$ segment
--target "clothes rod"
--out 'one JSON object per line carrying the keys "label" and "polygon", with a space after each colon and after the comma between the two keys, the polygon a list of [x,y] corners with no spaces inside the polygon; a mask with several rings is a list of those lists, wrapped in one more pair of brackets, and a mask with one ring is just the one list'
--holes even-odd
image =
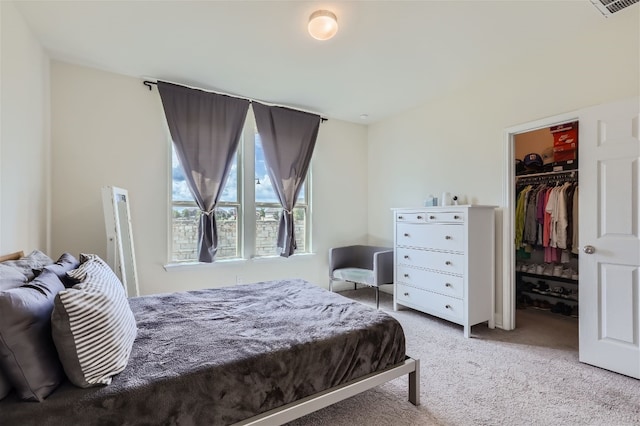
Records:
{"label": "clothes rod", "polygon": [[573,177],[577,174],[577,170],[566,170],[564,171],[554,171],[538,173],[530,174],[518,175],[517,174],[516,179],[522,179],[530,177],[534,177],[553,176],[565,174],[570,174],[571,177]]}
{"label": "clothes rod", "polygon": [[[146,87],[147,86],[150,91],[152,90],[152,85],[156,85],[157,87],[157,82],[152,81],[148,80],[144,80],[143,83]],[[328,119],[323,117],[320,117],[321,122],[325,122],[329,120]],[[248,99],[249,103],[250,103],[254,102],[250,99]]]}
{"label": "clothes rod", "polygon": [[542,173],[522,176],[518,176],[518,178],[516,181],[516,186],[521,187],[527,185],[543,183],[553,183],[578,182],[577,171],[562,171],[564,172],[546,173],[548,174]]}

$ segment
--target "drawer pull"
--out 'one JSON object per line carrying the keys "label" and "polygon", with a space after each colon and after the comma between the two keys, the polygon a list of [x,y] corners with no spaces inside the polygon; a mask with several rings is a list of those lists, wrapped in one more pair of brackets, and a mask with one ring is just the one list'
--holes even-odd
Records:
{"label": "drawer pull", "polygon": [[423,216],[419,215],[418,214],[417,219],[421,220],[419,219],[423,219]]}
{"label": "drawer pull", "polygon": [[444,307],[447,309],[452,309],[451,305],[448,304]]}
{"label": "drawer pull", "polygon": [[404,296],[409,296],[409,294],[410,293],[406,292],[405,291]]}
{"label": "drawer pull", "polygon": [[409,278],[409,274],[405,273],[404,276],[405,278]]}
{"label": "drawer pull", "polygon": [[452,237],[448,235],[446,236],[445,237],[446,240],[451,240],[452,238]]}
{"label": "drawer pull", "polygon": [[398,216],[399,221],[400,220],[403,220],[405,218],[402,216]]}
{"label": "drawer pull", "polygon": [[409,234],[407,233],[402,234],[405,236],[403,237],[409,237]]}
{"label": "drawer pull", "polygon": [[460,219],[460,216],[456,215],[454,215],[454,219]]}
{"label": "drawer pull", "polygon": [[409,259],[409,255],[404,255],[404,259]]}
{"label": "drawer pull", "polygon": [[448,266],[450,266],[452,264],[451,261],[447,261],[444,263]]}
{"label": "drawer pull", "polygon": [[431,215],[433,216],[429,216],[429,219],[433,220],[434,218],[435,220],[435,216]]}
{"label": "drawer pull", "polygon": [[451,287],[453,286],[449,283],[447,283],[446,282],[445,287]]}

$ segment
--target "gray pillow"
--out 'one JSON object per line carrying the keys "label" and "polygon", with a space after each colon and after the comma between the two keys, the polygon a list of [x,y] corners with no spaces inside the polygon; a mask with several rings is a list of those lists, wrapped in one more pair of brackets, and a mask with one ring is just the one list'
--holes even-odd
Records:
{"label": "gray pillow", "polygon": [[45,266],[54,263],[50,257],[38,250],[34,250],[30,254],[19,259],[6,261],[1,264],[13,267],[26,276],[29,281],[35,277],[33,270],[41,269]]}
{"label": "gray pillow", "polygon": [[37,278],[21,287],[0,292],[0,366],[15,389],[19,397],[24,400],[41,401],[57,388],[65,377],[51,336],[51,315],[56,294],[65,288],[54,272],[46,271]]}
{"label": "gray pillow", "polygon": [[[106,263],[96,255],[86,255],[80,254],[81,264],[78,268],[67,273],[70,277],[80,280],[79,284],[62,291],[56,296],[52,316],[52,332],[54,341],[65,372],[70,381],[77,386],[84,388],[104,384],[110,384],[113,376],[126,368],[133,343],[137,333],[136,323],[122,284]],[[75,342],[85,342],[81,346]]]}
{"label": "gray pillow", "polygon": [[55,273],[60,279],[67,288],[72,286],[78,283],[78,280],[71,277],[66,273],[79,267],[80,263],[72,254],[68,253],[63,253],[60,257],[55,263],[45,266],[40,270],[34,270],[34,274],[38,275],[44,270],[49,270]]}
{"label": "gray pillow", "polygon": [[13,288],[19,287],[27,281],[27,277],[18,270],[11,266],[5,265],[4,263],[0,263],[0,291],[7,290]]}
{"label": "gray pillow", "polygon": [[8,395],[12,388],[11,384],[6,376],[3,372],[1,368],[0,369],[0,400],[1,400]]}

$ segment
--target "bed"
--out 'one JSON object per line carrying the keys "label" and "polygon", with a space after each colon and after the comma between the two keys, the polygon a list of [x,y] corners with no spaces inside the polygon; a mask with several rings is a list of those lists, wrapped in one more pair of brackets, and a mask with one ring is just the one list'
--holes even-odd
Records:
{"label": "bed", "polygon": [[42,425],[81,424],[103,425],[172,424],[188,425],[251,424],[282,424],[398,377],[408,375],[408,400],[415,405],[419,405],[419,361],[406,356],[404,335],[400,324],[389,315],[298,279],[291,279],[242,285],[231,287],[146,296],[128,299],[138,328],[127,366],[109,385],[82,389],[66,381],[41,403],[20,401],[13,393],[0,402],[0,418],[3,425]]}

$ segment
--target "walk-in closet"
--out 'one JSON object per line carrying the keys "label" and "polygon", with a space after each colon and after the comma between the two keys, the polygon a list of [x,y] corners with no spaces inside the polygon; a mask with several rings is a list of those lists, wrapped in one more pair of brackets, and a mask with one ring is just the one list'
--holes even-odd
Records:
{"label": "walk-in closet", "polygon": [[579,179],[578,160],[578,122],[575,121],[514,135],[515,187],[515,287],[516,306],[517,312],[533,315],[537,312],[548,317],[556,318],[560,321],[573,321],[577,332],[579,281],[578,258],[579,245],[578,220]]}

